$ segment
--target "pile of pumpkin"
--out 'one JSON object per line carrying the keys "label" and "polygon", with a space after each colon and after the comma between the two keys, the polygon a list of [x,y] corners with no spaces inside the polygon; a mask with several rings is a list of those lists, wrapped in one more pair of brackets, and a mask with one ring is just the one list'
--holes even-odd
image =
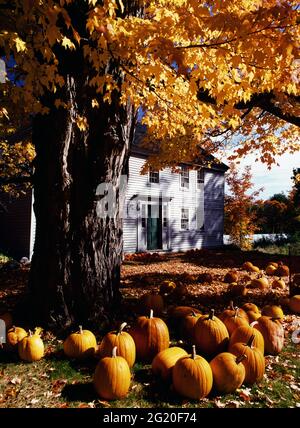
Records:
{"label": "pile of pumpkin", "polygon": [[[266,290],[270,289],[278,290],[282,290],[286,289],[286,284],[284,278],[289,276],[290,272],[288,266],[283,264],[283,262],[271,262],[266,266],[264,274],[257,266],[252,264],[252,262],[247,261],[242,266],[242,270],[246,270],[250,274],[258,274],[256,278],[249,275],[241,275],[237,270],[229,270],[224,277],[223,281],[228,284],[228,292],[233,296],[246,296],[249,289],[255,289]],[[268,276],[271,276],[275,278],[271,282]]]}
{"label": "pile of pumpkin", "polygon": [[[80,327],[78,332],[72,333],[65,339],[63,347],[66,357],[81,360],[90,357],[95,357],[99,360],[94,373],[93,381],[96,391],[100,397],[107,400],[120,399],[126,396],[130,388],[131,380],[131,370],[137,358],[140,362],[151,364],[153,373],[165,381],[172,382],[174,391],[184,397],[198,400],[207,396],[212,389],[221,394],[233,392],[243,384],[251,385],[262,380],[265,370],[265,361],[264,354],[278,355],[284,346],[284,330],[281,322],[284,316],[282,309],[278,306],[272,305],[265,306],[261,311],[254,303],[246,303],[240,308],[234,307],[232,301],[230,307],[226,309],[217,317],[213,309],[205,316],[196,308],[181,306],[170,307],[168,315],[168,322],[178,328],[187,345],[186,349],[191,350],[189,355],[183,347],[176,346],[170,347],[170,339],[169,328],[163,319],[154,316],[151,308],[149,316],[139,316],[128,331],[125,331],[126,323],[122,323],[118,331],[111,331],[104,336],[99,346],[93,333]],[[30,362],[40,360],[44,354],[44,345],[40,335],[40,328],[29,334],[19,326],[8,329],[6,346],[11,350],[16,348],[21,359]],[[300,295],[293,298],[295,312],[300,313]]]}

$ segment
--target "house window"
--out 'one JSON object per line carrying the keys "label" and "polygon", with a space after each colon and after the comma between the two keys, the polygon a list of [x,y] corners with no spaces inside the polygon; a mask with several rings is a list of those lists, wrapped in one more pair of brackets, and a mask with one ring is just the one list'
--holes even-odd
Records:
{"label": "house window", "polygon": [[189,187],[189,169],[186,167],[181,167],[180,178],[180,182],[181,188],[185,188],[188,189]]}
{"label": "house window", "polygon": [[159,171],[157,171],[150,169],[149,176],[149,182],[152,183],[157,183],[155,184],[159,183]]}
{"label": "house window", "polygon": [[184,230],[188,230],[189,228],[189,209],[185,208],[182,208],[181,211],[181,229]]}
{"label": "house window", "polygon": [[204,182],[204,169],[202,168],[198,170],[197,171],[197,189],[201,189]]}

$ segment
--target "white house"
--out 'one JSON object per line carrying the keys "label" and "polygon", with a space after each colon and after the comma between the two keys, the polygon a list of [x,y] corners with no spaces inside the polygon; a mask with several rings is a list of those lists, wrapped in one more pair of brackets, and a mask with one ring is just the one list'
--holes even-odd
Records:
{"label": "white house", "polygon": [[[129,253],[149,251],[183,251],[194,248],[218,247],[223,245],[224,195],[224,174],[228,167],[222,163],[214,162],[209,169],[196,164],[183,164],[179,166],[179,171],[175,172],[168,168],[161,171],[151,171],[147,174],[141,175],[141,170],[147,158],[147,152],[140,148],[138,144],[134,144],[129,161],[129,171],[123,211],[123,228],[124,252]],[[6,251],[18,259],[23,256],[31,257],[33,249],[35,233],[35,219],[32,207],[32,194],[7,203],[8,211],[0,213],[0,250]]]}

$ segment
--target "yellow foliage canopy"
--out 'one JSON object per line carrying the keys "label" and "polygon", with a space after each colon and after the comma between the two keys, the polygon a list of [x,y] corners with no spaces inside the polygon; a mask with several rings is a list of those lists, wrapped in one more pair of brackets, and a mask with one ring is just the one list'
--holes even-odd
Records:
{"label": "yellow foliage canopy", "polygon": [[[110,102],[113,89],[121,92],[121,103],[131,102],[135,107],[143,110],[143,123],[147,125],[152,141],[160,141],[160,156],[151,160],[159,167],[170,165],[197,156],[199,145],[210,152],[218,150],[232,133],[241,133],[246,136],[236,152],[236,156],[240,156],[259,147],[262,160],[270,164],[276,155],[288,150],[299,150],[299,129],[295,124],[285,125],[286,118],[299,117],[300,109],[299,18],[298,1],[256,0],[172,0],[139,1],[111,0],[87,0],[79,2],[72,0],[17,0],[13,2],[0,2],[11,5],[8,12],[10,19],[0,14],[0,46],[9,58],[12,54],[25,84],[11,87],[10,97],[13,104],[23,103],[26,113],[47,112],[47,108],[41,103],[41,98],[48,90],[53,94],[66,83],[60,73],[61,51],[70,56],[74,51],[81,51],[84,62],[90,70],[87,85],[94,89],[90,101],[94,108],[103,101]],[[263,100],[256,98],[261,95],[267,96],[269,105],[280,110],[276,117],[264,110]],[[89,126],[84,115],[78,115],[76,123],[83,132]],[[107,64],[113,61],[119,71],[110,72]],[[58,98],[54,104],[59,108],[69,108]],[[81,18],[73,12],[77,6]]]}

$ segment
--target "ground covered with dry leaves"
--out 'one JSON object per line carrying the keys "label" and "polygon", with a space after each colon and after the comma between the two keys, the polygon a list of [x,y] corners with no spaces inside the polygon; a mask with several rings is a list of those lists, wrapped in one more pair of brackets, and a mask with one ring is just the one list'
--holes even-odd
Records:
{"label": "ground covered with dry leaves", "polygon": [[[213,393],[199,402],[190,401],[177,396],[170,385],[160,381],[153,376],[150,365],[136,363],[132,372],[132,383],[129,395],[126,399],[110,402],[99,399],[95,394],[92,383],[92,376],[97,362],[96,358],[85,363],[68,360],[64,355],[62,349],[63,337],[58,337],[49,331],[44,331],[43,338],[46,348],[45,358],[35,363],[25,363],[20,361],[17,355],[0,351],[0,407],[103,407],[108,408],[125,407],[162,407],[166,408],[173,407],[191,408],[198,407],[300,407],[300,344],[293,343],[292,334],[297,328],[300,317],[292,314],[283,306],[286,315],[284,320],[285,336],[285,347],[278,356],[266,356],[266,374],[261,382],[248,388],[243,386],[235,393],[224,396],[218,396]],[[245,261],[249,260],[263,270],[269,261],[282,261],[289,264],[293,273],[300,273],[300,257],[287,258],[255,252],[223,251],[206,250],[188,254],[170,254],[146,259],[130,257],[123,263],[122,272],[121,291],[123,298],[122,304],[112,317],[110,329],[114,329],[119,323],[125,321],[130,325],[141,311],[140,300],[142,295],[151,291],[157,292],[162,281],[166,279],[185,285],[187,293],[180,297],[165,296],[165,310],[162,317],[167,321],[168,308],[173,305],[187,305],[196,307],[206,314],[211,307],[220,313],[233,298],[228,291],[228,285],[223,282],[224,275],[231,269],[236,269],[241,277],[248,274],[240,268]],[[23,297],[28,277],[28,269],[18,270],[10,272],[0,272],[1,312],[13,310],[17,302]],[[286,290],[272,290],[264,291],[250,288],[247,295],[234,297],[234,305],[240,305],[246,302],[252,302],[261,307],[267,304],[281,304],[288,295],[288,286]],[[171,344],[185,347],[189,350],[179,332],[171,328]],[[213,284],[200,283],[197,278],[203,273],[213,274]],[[108,330],[95,332],[99,341]],[[259,274],[250,274],[253,278]]]}

